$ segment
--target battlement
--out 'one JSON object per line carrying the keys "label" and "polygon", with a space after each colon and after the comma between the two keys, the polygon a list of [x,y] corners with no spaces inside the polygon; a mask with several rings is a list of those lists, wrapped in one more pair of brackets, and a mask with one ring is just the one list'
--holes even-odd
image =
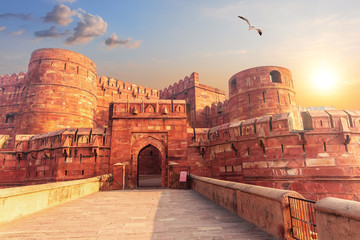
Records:
{"label": "battlement", "polygon": [[350,110],[314,110],[312,111],[306,111],[301,113],[303,120],[305,130],[328,131],[348,131],[356,129],[360,129],[360,111],[358,110],[348,111]]}
{"label": "battlement", "polygon": [[199,74],[195,72],[193,72],[190,76],[189,78],[187,75],[184,79],[177,82],[172,85],[171,85],[164,89],[159,91],[160,94],[159,95],[161,99],[169,99],[173,97],[173,96],[183,92],[195,86],[199,86]]}
{"label": "battlement", "polygon": [[[274,136],[280,134],[290,134],[295,132],[291,128],[293,119],[292,117],[292,113],[280,113],[282,114],[268,115],[260,117],[234,121],[209,128],[209,140],[221,142],[236,139],[236,137],[257,137]],[[357,132],[360,132],[360,111],[332,110],[320,110],[318,111],[311,111],[301,112],[302,119],[304,126],[301,132],[316,133],[325,133],[329,134]],[[217,115],[217,111],[224,105],[219,103],[218,105],[213,104],[210,112]]]}
{"label": "battlement", "polygon": [[149,98],[157,98],[159,97],[158,90],[154,89],[152,89],[149,87],[145,87],[141,85],[132,84],[128,82],[124,82],[121,80],[116,79],[105,76],[101,76],[103,77],[98,77],[98,86],[99,88],[100,86],[103,91],[110,90],[116,90],[117,92],[118,93],[115,93],[120,95],[124,93],[129,95],[133,94],[133,98],[137,98],[139,96],[143,96]]}
{"label": "battlement", "polygon": [[10,86],[12,85],[21,84],[25,82],[25,75],[27,75],[23,72],[19,72],[21,73],[16,73],[10,74],[12,75],[7,74],[3,76],[0,75],[0,92],[2,91],[1,87],[4,87],[10,85]]}

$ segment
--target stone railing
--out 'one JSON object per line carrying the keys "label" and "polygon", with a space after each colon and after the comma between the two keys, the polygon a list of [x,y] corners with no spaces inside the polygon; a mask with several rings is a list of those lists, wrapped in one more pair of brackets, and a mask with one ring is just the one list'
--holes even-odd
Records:
{"label": "stone railing", "polygon": [[29,214],[72,200],[97,192],[98,192],[102,185],[102,177],[93,177],[93,178],[78,180],[52,183],[37,185],[19,187],[0,189],[0,223],[4,223]]}
{"label": "stone railing", "polygon": [[360,239],[360,202],[340,199],[336,198],[329,197],[320,200],[314,205],[316,216],[317,228],[319,239],[335,240],[340,239],[344,240],[347,239]]}
{"label": "stone railing", "polygon": [[303,198],[299,193],[292,191],[269,188],[258,186],[219,180],[191,175],[191,185],[193,189],[213,201],[236,214],[240,217],[250,222],[279,239],[293,239],[291,236],[291,220],[288,196],[291,196]]}

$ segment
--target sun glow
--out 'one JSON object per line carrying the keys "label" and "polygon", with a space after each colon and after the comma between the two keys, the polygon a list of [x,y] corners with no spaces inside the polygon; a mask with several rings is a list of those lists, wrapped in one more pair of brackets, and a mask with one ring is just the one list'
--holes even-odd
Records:
{"label": "sun glow", "polygon": [[316,71],[312,78],[314,86],[317,91],[326,92],[330,92],[334,90],[335,90],[337,83],[338,80],[336,75],[332,70],[324,69],[323,69]]}

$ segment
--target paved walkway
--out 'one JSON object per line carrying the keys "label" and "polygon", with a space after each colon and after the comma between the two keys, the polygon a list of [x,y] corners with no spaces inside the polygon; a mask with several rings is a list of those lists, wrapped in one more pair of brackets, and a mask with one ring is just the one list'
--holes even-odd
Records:
{"label": "paved walkway", "polygon": [[12,222],[0,225],[0,239],[109,239],[144,240],[150,239],[169,240],[174,239],[189,240],[202,239],[206,240],[241,239],[261,240],[273,238],[230,212],[220,207],[193,190],[146,189],[144,190],[135,190],[100,192],[24,217]]}

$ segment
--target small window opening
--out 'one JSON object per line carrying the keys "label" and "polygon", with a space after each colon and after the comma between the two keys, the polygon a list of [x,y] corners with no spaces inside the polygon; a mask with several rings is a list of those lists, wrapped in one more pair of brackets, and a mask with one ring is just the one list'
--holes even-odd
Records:
{"label": "small window opening", "polygon": [[324,152],[326,153],[327,152],[326,148],[326,144],[327,143],[323,142]]}
{"label": "small window opening", "polygon": [[77,74],[79,74],[79,66],[77,66]]}
{"label": "small window opening", "polygon": [[347,144],[344,144],[346,153],[348,153],[348,148]]}
{"label": "small window opening", "polygon": [[323,121],[321,119],[320,121],[320,125],[322,128],[323,124]]}
{"label": "small window opening", "polygon": [[250,148],[248,146],[247,149],[248,156],[250,156]]}
{"label": "small window opening", "polygon": [[66,70],[66,62],[64,65],[64,70]]}
{"label": "small window opening", "polygon": [[263,97],[263,103],[265,103],[266,102],[265,95],[266,92],[265,89],[262,93]]}
{"label": "small window opening", "polygon": [[260,145],[262,149],[264,155],[267,153],[264,151],[266,151],[264,142],[261,140],[260,141]]}
{"label": "small window opening", "polygon": [[84,175],[84,170],[82,170],[82,175]]}
{"label": "small window opening", "polygon": [[248,104],[250,108],[250,94],[248,94]]}
{"label": "small window opening", "polygon": [[269,122],[269,127],[271,133],[273,129],[272,122],[272,117],[270,117]]}
{"label": "small window opening", "polygon": [[281,144],[281,149],[283,155],[284,153],[284,148],[283,144]]}
{"label": "small window opening", "polygon": [[95,155],[94,157],[94,161],[96,164],[97,160],[97,155]]}
{"label": "small window opening", "polygon": [[68,173],[66,169],[65,171],[65,176],[67,176],[67,172]]}
{"label": "small window opening", "polygon": [[305,146],[306,145],[302,144],[303,153],[305,154],[306,153],[305,150]]}
{"label": "small window opening", "polygon": [[6,116],[5,123],[14,123],[15,115],[13,114],[7,114]]}
{"label": "small window opening", "polygon": [[237,79],[233,79],[231,82],[231,90],[234,91],[235,91],[237,87],[236,80]]}
{"label": "small window opening", "polygon": [[273,70],[275,71],[271,71],[270,74],[271,82],[281,83],[282,82],[281,79],[281,75],[279,71]]}
{"label": "small window opening", "polygon": [[280,100],[279,91],[277,89],[277,96],[279,105],[280,104]]}

